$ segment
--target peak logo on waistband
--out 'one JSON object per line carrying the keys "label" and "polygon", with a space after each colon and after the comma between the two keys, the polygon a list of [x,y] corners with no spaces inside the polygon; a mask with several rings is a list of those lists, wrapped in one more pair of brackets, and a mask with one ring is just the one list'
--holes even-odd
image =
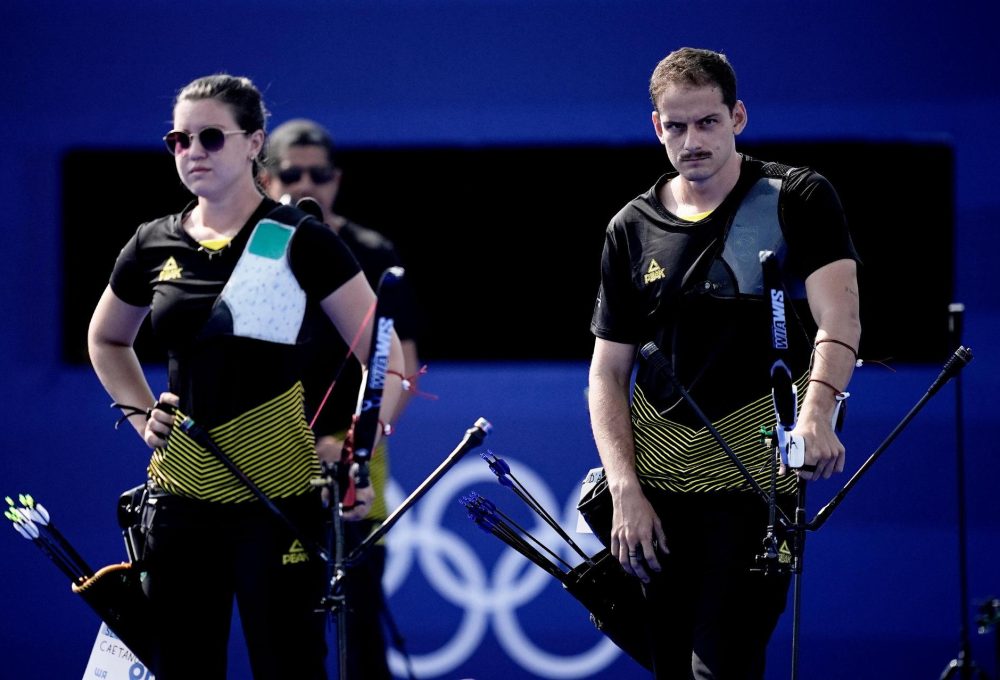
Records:
{"label": "peak logo on waistband", "polygon": [[282,556],[282,565],[295,564],[305,562],[309,560],[308,554],[303,547],[300,541],[296,538],[293,542],[288,552]]}

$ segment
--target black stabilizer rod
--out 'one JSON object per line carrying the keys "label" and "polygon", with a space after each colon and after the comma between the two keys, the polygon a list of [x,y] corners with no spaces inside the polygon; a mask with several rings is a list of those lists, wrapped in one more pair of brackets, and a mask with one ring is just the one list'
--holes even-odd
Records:
{"label": "black stabilizer rod", "polygon": [[847,494],[916,415],[936,392],[963,368],[970,363],[973,357],[971,349],[959,346],[945,364],[941,372],[923,396],[912,408],[848,481],[840,491],[822,508],[810,522],[806,524],[805,529],[814,531],[819,529],[829,518],[832,513],[839,505]]}
{"label": "black stabilizer rod", "polygon": [[446,458],[378,527],[347,556],[345,562],[349,565],[357,561],[364,552],[384,536],[409,508],[413,505],[452,467],[469,451],[479,446],[493,427],[485,418],[479,418],[472,427],[467,430],[463,439],[459,444]]}

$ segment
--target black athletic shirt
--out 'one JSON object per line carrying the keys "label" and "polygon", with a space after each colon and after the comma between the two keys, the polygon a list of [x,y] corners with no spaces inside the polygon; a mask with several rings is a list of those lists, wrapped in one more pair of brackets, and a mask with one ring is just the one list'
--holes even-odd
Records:
{"label": "black athletic shirt", "polygon": [[[343,242],[324,225],[296,209],[265,199],[228,246],[220,251],[208,251],[193,240],[181,226],[186,211],[141,225],[118,257],[110,282],[113,292],[127,304],[151,307],[152,330],[169,353],[169,390],[180,396],[180,410],[210,431],[222,447],[265,491],[278,498],[308,492],[308,479],[318,469],[312,436],[305,421],[301,383],[311,331],[308,313],[295,343],[286,344],[238,336],[219,328],[211,310],[243,253],[254,228],[264,217],[296,228],[287,250],[289,267],[309,304],[317,304],[359,272],[359,266]],[[167,449],[154,452],[150,467],[151,476],[169,491],[229,503],[250,498],[234,478],[178,432],[172,433]]]}
{"label": "black athletic shirt", "polygon": [[[307,413],[312,414],[321,402],[336,377],[336,384],[321,411],[313,430],[320,436],[346,431],[356,410],[362,375],[360,364],[354,356],[346,360],[347,344],[328,320],[321,316],[318,325],[318,336],[322,340],[310,346],[314,354],[310,362],[310,370],[305,381]],[[393,243],[380,233],[347,220],[337,233],[355,257],[373,290],[377,291],[380,278],[386,269],[402,265]],[[400,282],[399,305],[392,312],[395,330],[400,340],[418,340],[419,316],[408,272]]]}
{"label": "black athletic shirt", "polygon": [[[187,211],[142,224],[120,254],[111,278],[111,288],[122,301],[137,306],[151,306],[152,331],[168,351],[171,361],[170,389],[181,397],[181,409],[210,427],[280,392],[300,378],[301,347],[227,335],[207,336],[204,328],[215,303],[244,250],[255,225],[266,216],[294,227],[306,214],[266,198],[227,247],[216,253],[204,249],[180,226]],[[288,251],[291,268],[310,302],[318,303],[359,271],[358,264],[339,238],[315,219],[305,219],[297,228]]]}
{"label": "black athletic shirt", "polygon": [[[712,422],[741,420],[740,432],[773,422],[768,416],[770,407],[770,306],[758,296],[743,295],[722,297],[704,287],[707,269],[721,248],[723,235],[748,191],[763,177],[782,179],[778,203],[780,227],[788,250],[782,274],[789,289],[826,264],[843,259],[857,259],[840,201],[827,179],[807,168],[793,168],[743,157],[739,181],[721,205],[700,221],[688,222],[667,211],[657,198],[659,189],[677,173],[664,174],[653,187],[628,203],[610,222],[606,234],[600,287],[590,329],[599,338],[640,347],[651,340],[657,343],[696,402]],[[676,453],[695,445],[691,436],[704,425],[666,379],[640,360],[633,400],[633,427],[637,440],[637,465],[641,473],[671,479],[657,486],[689,491],[703,472],[698,461],[687,460],[668,471],[657,467],[665,449]],[[801,300],[789,306],[790,366],[796,378],[806,373],[815,329],[806,303]],[[726,471],[701,490],[739,487],[741,482]],[[645,425],[656,430],[645,453],[639,449]],[[707,440],[700,444],[718,448]]]}

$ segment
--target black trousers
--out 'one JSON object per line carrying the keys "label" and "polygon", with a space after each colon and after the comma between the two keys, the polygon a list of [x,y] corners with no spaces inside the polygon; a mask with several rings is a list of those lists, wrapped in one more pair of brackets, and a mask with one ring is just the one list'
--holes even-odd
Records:
{"label": "black trousers", "polygon": [[643,588],[649,607],[649,641],[653,657],[655,678],[665,680],[763,680],[767,644],[786,605],[790,577],[751,572],[757,554],[761,552],[769,515],[765,501],[751,494],[677,494],[645,490],[665,529],[670,555],[659,557],[663,570]]}
{"label": "black trousers", "polygon": [[[347,570],[344,585],[344,593],[346,600],[347,675],[349,680],[392,680],[387,659],[387,645],[382,618],[385,608],[385,603],[382,582],[386,559],[386,549],[384,545],[375,545],[365,551],[357,563],[351,565]],[[345,547],[348,552],[362,542],[377,524],[371,520],[363,520],[355,522],[344,522]]]}
{"label": "black trousers", "polygon": [[[324,564],[306,553],[291,531],[258,502],[220,504],[155,493],[146,511],[148,515],[143,587],[151,601],[156,642],[152,669],[158,680],[225,680],[228,642],[234,598],[238,606],[254,680],[277,680],[281,679],[326,680],[324,614],[317,611],[324,589]],[[275,501],[283,511],[315,541],[322,537],[322,515],[318,494]]]}

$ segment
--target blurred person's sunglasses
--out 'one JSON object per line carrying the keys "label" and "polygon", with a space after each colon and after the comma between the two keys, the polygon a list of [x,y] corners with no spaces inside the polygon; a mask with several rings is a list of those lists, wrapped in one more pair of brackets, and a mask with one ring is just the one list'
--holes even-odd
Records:
{"label": "blurred person's sunglasses", "polygon": [[315,166],[307,167],[292,166],[278,170],[277,175],[282,184],[291,185],[300,181],[304,174],[308,174],[313,184],[318,185],[325,184],[331,181],[334,176],[334,168],[327,166]]}
{"label": "blurred person's sunglasses", "polygon": [[193,135],[188,132],[180,130],[172,130],[165,135],[163,139],[169,152],[174,155],[190,148],[193,138],[197,137],[202,147],[209,152],[216,152],[223,149],[227,135],[246,134],[246,130],[237,130],[227,131],[217,127],[207,127]]}

